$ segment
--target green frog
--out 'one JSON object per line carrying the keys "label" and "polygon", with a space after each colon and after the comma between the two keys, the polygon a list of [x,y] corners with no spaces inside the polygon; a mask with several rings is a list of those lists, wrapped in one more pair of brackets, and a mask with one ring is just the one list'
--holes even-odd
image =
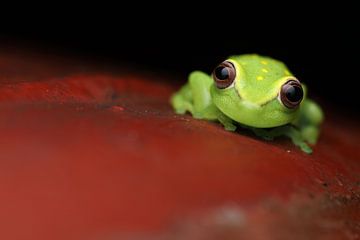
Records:
{"label": "green frog", "polygon": [[218,65],[210,75],[200,71],[195,71],[190,74],[187,83],[171,97],[171,103],[177,114],[191,113],[194,118],[220,122],[227,131],[235,131],[238,126],[252,130],[256,135],[268,140],[281,136],[289,137],[295,145],[308,154],[312,153],[312,149],[308,144],[315,145],[318,139],[320,126],[324,118],[323,112],[318,104],[306,97],[308,89],[290,71],[284,63],[269,57],[255,54],[244,54],[230,57]]}

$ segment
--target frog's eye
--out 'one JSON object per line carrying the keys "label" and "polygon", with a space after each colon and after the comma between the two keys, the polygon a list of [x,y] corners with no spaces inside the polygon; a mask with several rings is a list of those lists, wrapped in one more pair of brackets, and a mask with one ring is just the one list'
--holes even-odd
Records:
{"label": "frog's eye", "polygon": [[230,62],[228,61],[224,61],[215,68],[212,75],[217,87],[220,89],[224,89],[228,87],[233,83],[235,79],[236,73],[234,65]]}
{"label": "frog's eye", "polygon": [[280,99],[283,104],[288,108],[294,108],[298,107],[301,102],[303,98],[303,90],[301,85],[299,81],[297,80],[290,80],[284,84],[281,89],[280,94]]}

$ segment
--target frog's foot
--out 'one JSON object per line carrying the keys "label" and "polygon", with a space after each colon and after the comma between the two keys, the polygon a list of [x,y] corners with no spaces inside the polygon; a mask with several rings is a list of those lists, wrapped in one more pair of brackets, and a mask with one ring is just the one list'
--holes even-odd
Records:
{"label": "frog's foot", "polygon": [[316,126],[308,126],[301,129],[301,134],[304,139],[309,143],[312,144],[316,144],[319,134],[319,128]]}
{"label": "frog's foot", "polygon": [[204,114],[203,113],[194,111],[192,114],[193,118],[198,119],[204,119]]}
{"label": "frog's foot", "polygon": [[273,140],[275,136],[274,135],[271,131],[272,130],[268,130],[257,128],[251,128],[251,129],[255,134],[255,135],[264,139],[265,140],[269,140],[269,141]]}
{"label": "frog's foot", "polygon": [[306,143],[304,142],[302,142],[298,145],[302,151],[308,154],[311,154],[313,151],[311,147]]}
{"label": "frog's foot", "polygon": [[233,124],[233,121],[225,115],[221,113],[219,113],[217,117],[218,121],[223,125],[225,130],[230,131],[235,131],[237,127],[237,126]]}
{"label": "frog's foot", "polygon": [[286,130],[284,131],[284,135],[289,137],[296,146],[300,147],[300,149],[304,152],[308,154],[312,154],[312,150],[310,146],[306,143],[304,138],[301,132],[295,128],[291,126],[286,126]]}
{"label": "frog's foot", "polygon": [[302,151],[309,154],[312,153],[312,150],[305,141],[308,139],[303,138],[302,134],[303,133],[298,130],[292,126],[285,126],[277,127],[271,130],[255,128],[250,128],[257,136],[261,137],[266,140],[272,140],[277,137],[282,136],[286,136],[290,138],[295,145],[299,147]]}
{"label": "frog's foot", "polygon": [[177,114],[184,114],[187,112],[191,112],[189,113],[193,114],[193,104],[185,98],[181,95],[183,94],[176,93],[178,94],[173,95],[171,99],[171,103],[174,109]]}
{"label": "frog's foot", "polygon": [[193,105],[187,102],[184,102],[180,105],[176,105],[178,106],[174,107],[176,113],[179,114],[185,114],[186,112],[190,112],[192,115],[193,111]]}
{"label": "frog's foot", "polygon": [[233,124],[231,123],[226,123],[224,124],[223,122],[224,128],[225,130],[234,132],[236,129],[238,127]]}
{"label": "frog's foot", "polygon": [[211,105],[201,111],[194,111],[193,113],[193,117],[197,119],[205,119],[214,121],[218,120],[224,127],[225,130],[230,131],[235,131],[237,127],[230,118],[229,118],[218,110],[214,105]]}

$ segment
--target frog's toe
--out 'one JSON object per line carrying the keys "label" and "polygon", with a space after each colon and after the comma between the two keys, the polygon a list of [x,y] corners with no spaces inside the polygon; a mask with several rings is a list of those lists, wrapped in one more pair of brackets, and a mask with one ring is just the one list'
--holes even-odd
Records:
{"label": "frog's toe", "polygon": [[193,112],[192,116],[194,117],[192,118],[199,119],[203,119],[203,114],[202,114],[199,112]]}
{"label": "frog's toe", "polygon": [[225,130],[230,131],[235,131],[237,127],[235,125],[231,124],[228,124],[224,126]]}
{"label": "frog's toe", "polygon": [[180,108],[176,108],[178,109],[175,109],[176,114],[185,114],[186,113],[186,109]]}
{"label": "frog's toe", "polygon": [[265,140],[270,141],[274,140],[274,137],[272,136],[266,135],[262,135],[264,136],[260,136]]}
{"label": "frog's toe", "polygon": [[313,152],[312,148],[307,145],[306,143],[301,143],[303,144],[299,144],[301,145],[299,146],[303,152],[308,153],[306,154],[311,154]]}

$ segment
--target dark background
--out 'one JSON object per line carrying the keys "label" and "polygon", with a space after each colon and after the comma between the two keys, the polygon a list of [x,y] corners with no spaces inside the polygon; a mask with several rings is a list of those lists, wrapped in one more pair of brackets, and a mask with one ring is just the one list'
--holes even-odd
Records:
{"label": "dark background", "polygon": [[36,19],[29,17],[23,20],[7,21],[6,27],[2,28],[0,35],[0,44],[16,44],[50,53],[71,54],[85,58],[105,60],[119,65],[128,64],[136,68],[173,74],[177,80],[184,79],[190,71],[197,69],[209,72],[230,54],[257,53],[271,56],[284,61],[296,76],[309,86],[310,94],[335,107],[353,113],[359,114],[359,89],[357,84],[360,80],[358,23],[355,15],[342,9],[338,6],[331,12],[322,8],[311,12],[300,11],[294,12],[294,6],[285,11],[274,12],[265,9],[265,14],[255,9],[244,11],[222,3],[211,11],[197,10],[174,12],[177,6],[172,6],[172,11],[152,11],[140,12],[136,9],[129,10],[130,16],[125,16],[127,9],[122,8],[117,11],[102,11],[70,16],[63,12],[51,14]]}

